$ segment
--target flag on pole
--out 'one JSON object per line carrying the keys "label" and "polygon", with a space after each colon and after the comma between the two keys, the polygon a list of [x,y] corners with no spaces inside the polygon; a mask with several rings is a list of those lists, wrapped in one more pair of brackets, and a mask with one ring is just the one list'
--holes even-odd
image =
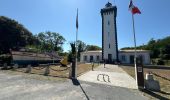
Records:
{"label": "flag on pole", "polygon": [[139,7],[134,6],[132,0],[130,0],[129,9],[132,13],[133,14],[141,14],[141,11],[137,8]]}
{"label": "flag on pole", "polygon": [[78,30],[78,25],[79,27],[78,22],[78,10],[77,8],[77,12],[76,23],[76,27]]}

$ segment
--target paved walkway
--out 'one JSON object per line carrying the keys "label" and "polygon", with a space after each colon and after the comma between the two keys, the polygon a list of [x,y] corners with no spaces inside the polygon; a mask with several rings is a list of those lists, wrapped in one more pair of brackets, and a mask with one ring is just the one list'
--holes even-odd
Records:
{"label": "paved walkway", "polygon": [[[4,71],[2,72],[0,69],[0,100],[146,100],[148,99],[140,94],[138,90],[134,90],[123,88],[106,85],[93,83],[89,82],[79,81],[81,85],[73,85],[72,81],[67,79],[63,81],[57,81],[59,80],[54,81],[53,79],[51,80],[46,80],[47,76],[32,75],[28,74],[8,72]],[[43,78],[41,77],[45,77],[45,79]],[[57,79],[59,78],[54,78]]]}
{"label": "paved walkway", "polygon": [[[123,87],[126,88],[137,89],[136,83],[135,79],[134,79],[130,76],[124,71],[116,65],[112,65],[106,64],[104,69],[104,65],[101,65],[93,71],[88,72],[77,78],[80,80],[90,82],[96,83],[105,84],[113,86]],[[104,74],[105,75],[103,79],[103,75],[100,74]],[[109,76],[109,80],[108,78]]]}

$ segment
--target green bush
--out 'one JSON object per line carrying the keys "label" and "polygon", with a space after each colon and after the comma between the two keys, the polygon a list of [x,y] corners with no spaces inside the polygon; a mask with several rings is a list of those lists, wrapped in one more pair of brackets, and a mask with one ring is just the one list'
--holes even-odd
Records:
{"label": "green bush", "polygon": [[163,59],[168,60],[170,60],[170,54],[164,54],[163,57]]}
{"label": "green bush", "polygon": [[0,60],[2,64],[7,63],[9,66],[11,64],[11,60],[12,58],[10,54],[2,54],[4,55],[0,55]]}
{"label": "green bush", "polygon": [[165,65],[170,66],[170,60],[164,60]]}
{"label": "green bush", "polygon": [[165,65],[165,63],[162,59],[158,59],[156,64],[159,65]]}

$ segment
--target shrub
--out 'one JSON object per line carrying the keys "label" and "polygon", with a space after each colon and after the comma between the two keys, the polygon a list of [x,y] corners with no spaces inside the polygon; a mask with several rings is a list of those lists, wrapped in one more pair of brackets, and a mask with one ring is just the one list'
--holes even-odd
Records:
{"label": "shrub", "polygon": [[0,55],[0,58],[1,64],[7,63],[9,66],[11,62],[11,58],[12,59],[10,54],[2,54],[4,55]]}
{"label": "shrub", "polygon": [[163,57],[165,60],[170,60],[170,54],[164,54]]}
{"label": "shrub", "polygon": [[157,65],[164,65],[165,63],[162,59],[158,59],[157,61]]}

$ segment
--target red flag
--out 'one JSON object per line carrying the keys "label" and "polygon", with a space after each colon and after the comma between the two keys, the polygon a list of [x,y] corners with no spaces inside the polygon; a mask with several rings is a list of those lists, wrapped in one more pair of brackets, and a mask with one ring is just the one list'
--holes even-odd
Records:
{"label": "red flag", "polygon": [[133,14],[141,14],[140,9],[139,11],[138,7],[134,6],[132,0],[130,0],[129,9],[132,13]]}
{"label": "red flag", "polygon": [[135,7],[133,8],[132,9],[132,13],[135,14],[141,14],[140,10],[136,7]]}

